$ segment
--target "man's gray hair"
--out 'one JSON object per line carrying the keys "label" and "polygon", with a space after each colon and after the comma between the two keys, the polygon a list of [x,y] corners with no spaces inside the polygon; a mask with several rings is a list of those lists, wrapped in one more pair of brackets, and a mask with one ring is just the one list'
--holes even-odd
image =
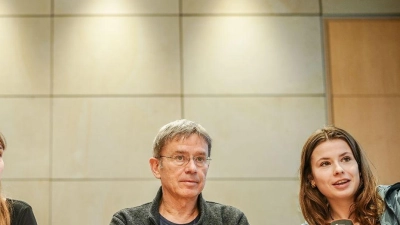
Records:
{"label": "man's gray hair", "polygon": [[199,124],[189,120],[185,119],[181,119],[169,123],[161,127],[157,135],[154,140],[153,145],[153,157],[157,158],[160,157],[161,151],[166,144],[170,141],[183,138],[183,139],[188,138],[191,134],[196,134],[203,138],[206,142],[208,146],[208,157],[210,157],[211,152],[212,140],[206,130]]}

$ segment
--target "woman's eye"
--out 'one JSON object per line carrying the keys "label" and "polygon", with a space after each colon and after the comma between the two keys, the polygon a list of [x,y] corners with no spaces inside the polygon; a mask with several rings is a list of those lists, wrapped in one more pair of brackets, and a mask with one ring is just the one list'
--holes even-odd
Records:
{"label": "woman's eye", "polygon": [[349,157],[344,157],[342,160],[346,162],[348,162],[352,159]]}
{"label": "woman's eye", "polygon": [[319,165],[322,166],[326,166],[330,165],[330,163],[326,161],[324,162],[323,162]]}

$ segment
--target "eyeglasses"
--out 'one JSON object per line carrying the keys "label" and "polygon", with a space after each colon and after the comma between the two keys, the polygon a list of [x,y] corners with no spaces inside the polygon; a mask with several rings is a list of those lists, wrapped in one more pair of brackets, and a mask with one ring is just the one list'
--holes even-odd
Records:
{"label": "eyeglasses", "polygon": [[[174,156],[159,156],[159,158],[166,158],[171,159],[174,164],[178,166],[183,166],[187,165],[191,158],[183,155],[176,155]],[[194,162],[197,167],[203,167],[210,164],[211,158],[204,156],[194,156],[192,158]]]}

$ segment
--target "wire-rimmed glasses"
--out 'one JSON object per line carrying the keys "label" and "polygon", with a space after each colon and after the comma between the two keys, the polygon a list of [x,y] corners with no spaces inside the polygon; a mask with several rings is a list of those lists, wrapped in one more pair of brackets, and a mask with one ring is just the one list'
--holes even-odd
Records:
{"label": "wire-rimmed glasses", "polygon": [[197,167],[203,167],[209,165],[211,158],[204,156],[197,156],[191,157],[193,158],[183,155],[175,155],[171,156],[159,156],[159,158],[167,158],[171,160],[175,165],[179,166],[183,166],[187,165],[191,158],[194,162]]}

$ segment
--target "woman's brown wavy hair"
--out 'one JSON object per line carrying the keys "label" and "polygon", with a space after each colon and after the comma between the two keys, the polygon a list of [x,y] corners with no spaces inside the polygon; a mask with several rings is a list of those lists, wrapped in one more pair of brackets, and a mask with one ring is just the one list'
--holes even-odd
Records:
{"label": "woman's brown wavy hair", "polygon": [[354,203],[350,210],[350,215],[354,215],[355,221],[363,225],[372,225],[379,224],[379,218],[383,211],[384,207],[384,203],[382,199],[379,195],[376,188],[376,180],[369,166],[367,159],[358,143],[349,133],[342,129],[332,126],[328,126],[314,132],[308,139],[303,147],[301,156],[300,175],[300,184],[299,201],[303,216],[309,225],[316,225],[329,224],[330,216],[329,204],[326,198],[318,189],[312,187],[310,181],[312,177],[311,156],[315,148],[321,143],[329,140],[338,139],[344,140],[349,146],[357,162],[360,175],[360,185],[354,196]]}
{"label": "woman's brown wavy hair", "polygon": [[[9,206],[7,202],[1,193],[1,183],[0,185],[0,225],[10,225],[10,212],[11,214]],[[0,132],[0,149],[1,147],[4,151],[6,148],[6,142],[4,137]]]}

